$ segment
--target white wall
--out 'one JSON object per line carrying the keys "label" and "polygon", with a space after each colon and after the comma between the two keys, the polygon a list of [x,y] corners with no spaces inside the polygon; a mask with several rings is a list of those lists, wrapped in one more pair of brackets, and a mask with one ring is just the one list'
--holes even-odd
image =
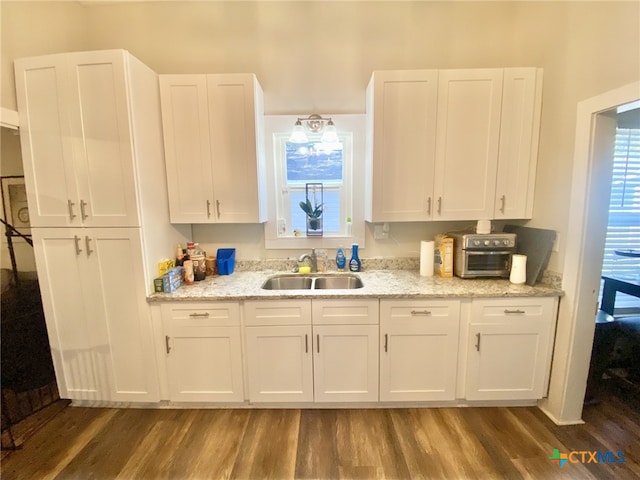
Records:
{"label": "white wall", "polygon": [[[558,230],[561,250],[551,258],[550,269],[562,272],[568,215],[576,105],[580,100],[637,80],[640,75],[640,3],[634,2],[168,2],[114,3],[17,2],[3,1],[0,5],[2,19],[2,107],[15,108],[15,93],[10,66],[15,57],[78,49],[126,48],[159,73],[256,72],[265,92],[265,114],[301,113],[364,113],[366,83],[373,70],[403,68],[448,68],[510,66],[535,66],[544,68],[544,89],[537,189],[532,226]],[[194,229],[194,237],[206,246],[236,244],[240,258],[269,258],[287,256],[287,252],[265,251],[261,226],[199,226]],[[427,223],[392,225],[392,240],[376,241],[369,234],[363,256],[417,255],[418,241],[456,225]]]}

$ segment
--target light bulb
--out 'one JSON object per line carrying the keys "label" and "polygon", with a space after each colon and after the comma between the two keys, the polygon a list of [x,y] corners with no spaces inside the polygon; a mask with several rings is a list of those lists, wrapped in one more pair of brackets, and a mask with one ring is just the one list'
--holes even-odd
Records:
{"label": "light bulb", "polygon": [[303,127],[300,121],[297,121],[295,125],[291,135],[288,142],[295,143],[305,143],[309,141],[306,135]]}
{"label": "light bulb", "polygon": [[339,139],[337,133],[336,127],[334,126],[332,121],[329,121],[328,125],[325,128],[322,135],[321,140],[322,143],[338,143]]}

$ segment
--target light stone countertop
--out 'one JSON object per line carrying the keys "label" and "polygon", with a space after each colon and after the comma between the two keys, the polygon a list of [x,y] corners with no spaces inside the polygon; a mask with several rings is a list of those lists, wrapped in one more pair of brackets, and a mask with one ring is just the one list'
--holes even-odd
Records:
{"label": "light stone countertop", "polygon": [[[358,289],[344,290],[267,290],[260,288],[265,280],[273,275],[288,273],[283,271],[266,270],[262,271],[237,271],[230,275],[209,277],[202,281],[189,286],[185,285],[172,293],[154,293],[147,297],[148,303],[194,301],[229,301],[277,299],[328,298],[334,299],[347,298],[384,298],[391,299],[463,297],[471,298],[486,297],[522,297],[563,296],[563,291],[556,287],[544,284],[538,284],[534,286],[511,284],[508,279],[472,279],[429,277],[420,276],[418,271],[410,270],[376,270],[359,272],[355,275],[360,277],[364,286]],[[326,272],[333,275],[343,275],[347,273]]]}

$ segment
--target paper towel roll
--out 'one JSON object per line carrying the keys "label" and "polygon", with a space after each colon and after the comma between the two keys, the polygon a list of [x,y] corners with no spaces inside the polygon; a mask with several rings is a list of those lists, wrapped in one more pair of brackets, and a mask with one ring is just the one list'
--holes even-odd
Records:
{"label": "paper towel roll", "polygon": [[512,262],[510,274],[510,279],[511,283],[517,284],[521,284],[525,283],[526,279],[526,266],[527,256],[520,254],[512,254]]}
{"label": "paper towel roll", "polygon": [[433,276],[434,272],[434,241],[421,241],[420,252],[420,276]]}

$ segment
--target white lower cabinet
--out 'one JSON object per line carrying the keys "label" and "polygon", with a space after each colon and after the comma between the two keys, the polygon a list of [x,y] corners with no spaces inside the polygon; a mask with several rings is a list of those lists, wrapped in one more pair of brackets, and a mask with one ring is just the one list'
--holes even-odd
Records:
{"label": "white lower cabinet", "polygon": [[468,333],[466,376],[466,400],[513,400],[538,399],[546,396],[548,385],[556,316],[557,312],[557,298],[529,297],[525,298],[495,299],[474,299],[471,306],[471,316]]}
{"label": "white lower cabinet", "polygon": [[34,249],[51,351],[61,398],[76,400],[128,402],[157,402],[159,398],[158,374],[154,354],[150,313],[145,298],[146,293],[142,257],[140,228],[33,228]]}
{"label": "white lower cabinet", "polygon": [[273,300],[269,301],[249,301],[245,303],[245,330],[248,366],[249,398],[252,403],[277,402],[361,402],[378,400],[378,300]]}
{"label": "white lower cabinet", "polygon": [[421,401],[454,400],[456,391],[460,313],[460,302],[456,300],[380,300],[380,401]]}
{"label": "white lower cabinet", "polygon": [[272,301],[245,301],[245,336],[246,340],[249,399],[252,403],[277,402],[313,402],[313,370],[311,316],[311,300],[274,300]]}
{"label": "white lower cabinet", "polygon": [[194,303],[162,304],[162,311],[169,395],[170,401],[198,402],[242,402],[244,398],[240,314],[240,307],[238,303],[222,303]]}

